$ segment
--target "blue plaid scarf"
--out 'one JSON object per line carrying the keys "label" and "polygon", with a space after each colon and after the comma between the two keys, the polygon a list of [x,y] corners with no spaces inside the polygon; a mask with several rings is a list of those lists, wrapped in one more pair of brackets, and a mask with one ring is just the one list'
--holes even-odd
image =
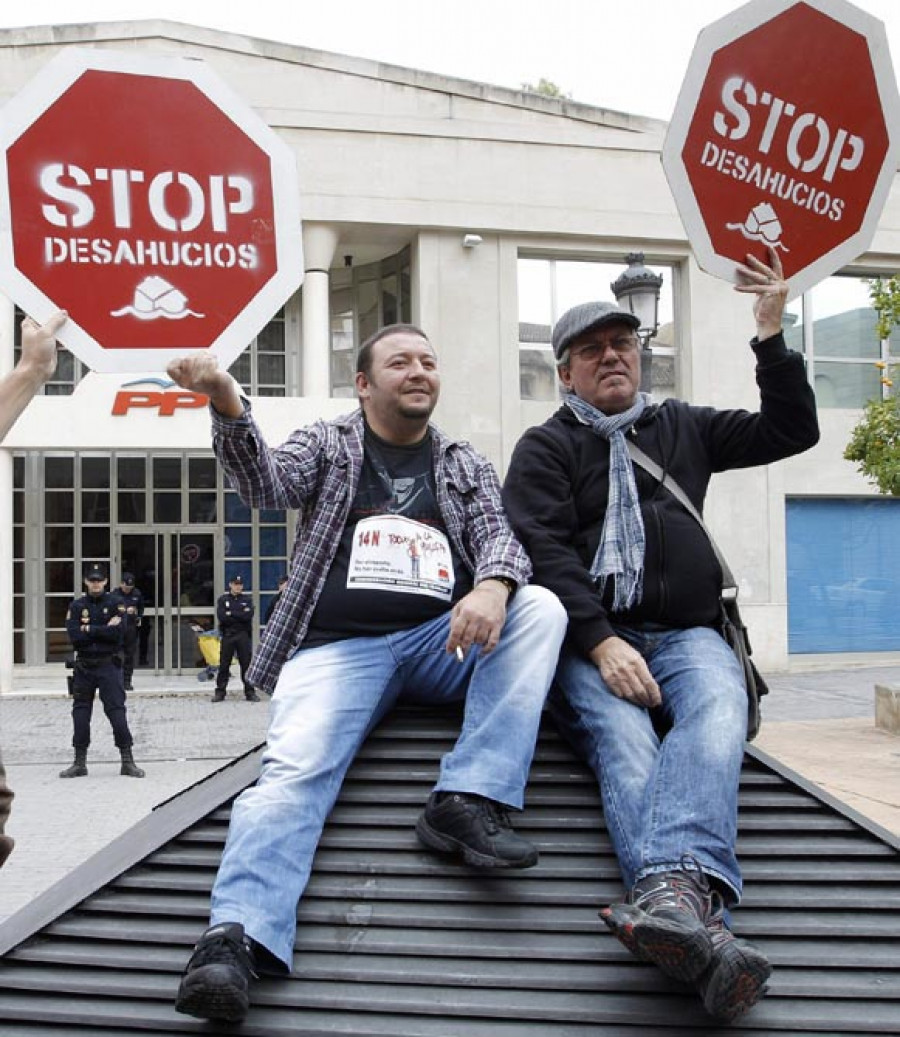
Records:
{"label": "blue plaid scarf", "polygon": [[636,422],[650,401],[648,394],[640,393],[630,410],[608,416],[573,393],[569,393],[564,401],[581,423],[589,426],[596,435],[608,440],[610,449],[608,502],[600,540],[590,572],[602,597],[607,579],[612,577],[614,581],[613,611],[622,611],[640,603],[642,597],[645,544],[645,534],[632,463],[628,454],[624,432]]}

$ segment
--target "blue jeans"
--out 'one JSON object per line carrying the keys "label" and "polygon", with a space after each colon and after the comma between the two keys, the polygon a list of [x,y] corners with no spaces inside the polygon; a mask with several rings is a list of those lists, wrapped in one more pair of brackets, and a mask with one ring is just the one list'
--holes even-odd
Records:
{"label": "blue jeans", "polygon": [[465,701],[462,731],[454,747],[442,760],[436,789],[478,794],[520,810],[546,693],[552,680],[566,626],[566,614],[554,595],[543,588],[527,585],[512,599],[498,646],[488,656],[473,647],[462,662],[446,652],[450,620],[449,612],[411,629],[380,637],[355,638],[297,652],[284,666],[273,696],[268,739],[258,783],[235,800],[223,857],[212,894],[211,924],[240,921],[247,933],[289,971],[295,935],[297,904],[307,883],[315,849],[346,772],[368,732],[402,696],[405,702],[440,704]]}
{"label": "blue jeans", "polygon": [[[627,890],[646,875],[678,868],[684,853],[694,856],[704,872],[722,881],[732,893],[731,902],[739,900],[743,884],[735,853],[738,789],[747,726],[747,697],[742,673],[730,648],[714,630],[707,628],[645,630],[617,627],[615,632],[641,653],[661,691],[662,704],[652,712],[615,696],[601,678],[598,668],[588,659],[565,646],[548,704],[561,729],[597,775],[608,828]],[[669,730],[661,739],[658,732],[660,725]]]}

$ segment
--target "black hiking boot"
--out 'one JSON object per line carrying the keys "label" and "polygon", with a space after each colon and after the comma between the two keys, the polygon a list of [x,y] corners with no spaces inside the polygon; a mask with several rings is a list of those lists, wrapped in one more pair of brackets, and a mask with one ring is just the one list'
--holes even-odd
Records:
{"label": "black hiking boot", "polygon": [[122,747],[120,750],[121,763],[120,774],[124,776],[128,776],[136,778],[141,778],[145,777],[145,771],[136,765],[131,747]]}
{"label": "black hiking boot", "polygon": [[443,853],[460,854],[466,863],[474,867],[503,869],[532,867],[538,861],[538,852],[532,844],[515,833],[510,824],[506,808],[492,800],[475,795],[452,792],[433,792],[416,824],[416,835],[425,846]]}
{"label": "black hiking boot", "polygon": [[88,773],[86,762],[87,748],[76,748],[74,752],[74,761],[70,766],[59,773],[59,778],[72,778],[86,776]]}
{"label": "black hiking boot", "polygon": [[639,959],[653,963],[668,976],[681,982],[689,983],[697,980],[708,966],[712,955],[712,939],[706,925],[710,912],[710,888],[701,870],[680,869],[646,876],[635,884],[626,903],[613,905],[600,911],[600,917],[623,944]]}
{"label": "black hiking boot", "polygon": [[177,1011],[200,1018],[241,1022],[249,1010],[249,980],[257,978],[252,945],[240,923],[224,923],[212,927],[205,932],[196,945],[182,977],[175,1005]]}
{"label": "black hiking boot", "polygon": [[713,892],[712,911],[706,923],[712,942],[712,960],[697,982],[697,988],[707,1013],[720,1021],[731,1022],[747,1011],[765,995],[772,967],[762,951],[749,942],[735,937],[726,925],[724,907],[720,895]]}

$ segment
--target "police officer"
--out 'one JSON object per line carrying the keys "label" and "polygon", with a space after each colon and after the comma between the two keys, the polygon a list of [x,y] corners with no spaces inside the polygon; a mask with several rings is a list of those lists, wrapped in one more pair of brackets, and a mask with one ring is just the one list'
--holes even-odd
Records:
{"label": "police officer", "polygon": [[124,630],[123,641],[123,674],[124,688],[126,692],[133,690],[132,682],[136,649],[138,641],[138,632],[141,625],[145,606],[142,592],[136,588],[134,575],[128,572],[123,572],[119,588],[111,593],[119,604],[119,613],[123,619]]}
{"label": "police officer", "polygon": [[243,577],[238,574],[229,581],[229,591],[219,597],[217,604],[217,620],[221,636],[220,659],[215,692],[212,701],[219,702],[225,699],[231,661],[237,654],[246,700],[254,702],[261,701],[253,688],[247,681],[246,672],[251,660],[251,636],[254,607],[250,598],[243,595]]}
{"label": "police officer", "polygon": [[106,591],[107,575],[100,565],[91,565],[84,576],[87,593],[73,601],[66,616],[67,633],[77,654],[71,688],[72,698],[74,763],[58,775],[64,779],[87,775],[86,757],[90,739],[91,718],[95,691],[99,691],[101,702],[112,727],[115,741],[121,756],[121,775],[142,778],[146,773],[136,765],[132,753],[133,739],[127,724],[121,653],[125,624],[116,598]]}

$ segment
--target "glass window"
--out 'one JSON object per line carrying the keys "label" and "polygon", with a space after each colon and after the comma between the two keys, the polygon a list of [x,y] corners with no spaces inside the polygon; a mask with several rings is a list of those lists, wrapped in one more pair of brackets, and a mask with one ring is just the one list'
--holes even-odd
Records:
{"label": "glass window", "polygon": [[230,526],[225,529],[225,554],[229,557],[249,557],[251,553],[251,527]]}
{"label": "glass window", "polygon": [[71,592],[76,588],[77,584],[75,577],[74,565],[73,561],[47,561],[45,565],[45,573],[46,591],[51,592]]}
{"label": "glass window", "polygon": [[217,521],[217,509],[216,494],[212,492],[205,492],[201,493],[190,493],[189,498],[189,523],[212,523]]}
{"label": "glass window", "polygon": [[357,267],[341,267],[330,271],[331,361],[331,394],[336,397],[351,398],[355,396],[356,350],[376,330],[393,323],[410,322],[412,309],[409,249],[405,248],[400,252],[377,262]]}
{"label": "glass window", "polygon": [[46,601],[46,608],[45,621],[47,626],[51,628],[62,628],[65,626],[67,610],[72,600],[72,596],[67,597],[48,597]]}
{"label": "glass window", "polygon": [[146,459],[141,457],[117,457],[117,476],[119,489],[143,489],[146,484]]}
{"label": "glass window", "polygon": [[279,556],[283,557],[286,553],[287,542],[285,529],[276,527],[265,527],[260,529],[259,538],[259,554],[264,557]]}
{"label": "glass window", "polygon": [[118,519],[119,523],[138,523],[142,524],[146,522],[146,500],[144,492],[126,492],[117,494]]}
{"label": "glass window", "polygon": [[225,520],[230,523],[239,522],[250,522],[251,518],[251,509],[242,502],[235,492],[229,492],[224,495],[225,515]]}
{"label": "glass window", "polygon": [[81,517],[81,522],[98,523],[110,521],[110,493],[91,490],[81,492],[81,506],[82,510]]}
{"label": "glass window", "polygon": [[74,457],[45,457],[45,472],[44,483],[47,488],[74,488]]}
{"label": "glass window", "polygon": [[110,530],[108,526],[98,527],[85,526],[82,530],[82,557],[87,560],[96,561],[101,561],[110,555]]}
{"label": "glass window", "polygon": [[74,519],[74,498],[72,492],[56,492],[50,491],[45,494],[45,520],[48,524],[57,523],[72,523]]}
{"label": "glass window", "polygon": [[217,470],[215,458],[199,458],[193,457],[188,459],[189,485],[191,489],[206,489],[215,488],[217,484]]}
{"label": "glass window", "polygon": [[181,487],[182,481],[182,462],[180,457],[158,457],[153,459],[153,483],[154,489],[177,489]]}
{"label": "glass window", "polygon": [[[74,545],[74,529],[70,527],[51,527],[45,528],[45,557],[50,558],[71,558],[75,556]],[[22,555],[18,549],[15,554]]]}
{"label": "glass window", "polygon": [[230,372],[248,395],[273,396],[284,397],[287,391],[287,380],[285,311],[283,307],[263,329],[231,366]]}
{"label": "glass window", "polygon": [[181,493],[159,492],[153,494],[153,522],[158,523],[181,523],[182,519]]}
{"label": "glass window", "polygon": [[399,323],[399,310],[398,279],[397,275],[391,275],[382,279],[382,326]]}
{"label": "glass window", "polygon": [[[517,267],[519,325],[520,397],[525,400],[555,401],[560,393],[551,341],[552,327],[558,317],[569,308],[591,299],[615,300],[610,286],[624,271],[626,263],[519,257]],[[651,390],[655,400],[677,395],[677,372],[674,317],[673,268],[653,263],[652,268],[663,275],[658,314],[659,328],[656,337],[649,342],[652,355]]]}
{"label": "glass window", "polygon": [[789,305],[785,321],[785,339],[790,348],[805,353],[810,380],[814,387],[818,405],[824,408],[862,408],[868,400],[882,398],[891,388],[883,381],[883,371],[900,358],[892,349],[892,339],[879,341],[876,312],[870,303],[867,277],[836,275],[826,279]]}
{"label": "glass window", "polygon": [[81,476],[82,486],[86,488],[99,488],[108,489],[110,485],[110,459],[105,457],[82,457],[81,462]]}

